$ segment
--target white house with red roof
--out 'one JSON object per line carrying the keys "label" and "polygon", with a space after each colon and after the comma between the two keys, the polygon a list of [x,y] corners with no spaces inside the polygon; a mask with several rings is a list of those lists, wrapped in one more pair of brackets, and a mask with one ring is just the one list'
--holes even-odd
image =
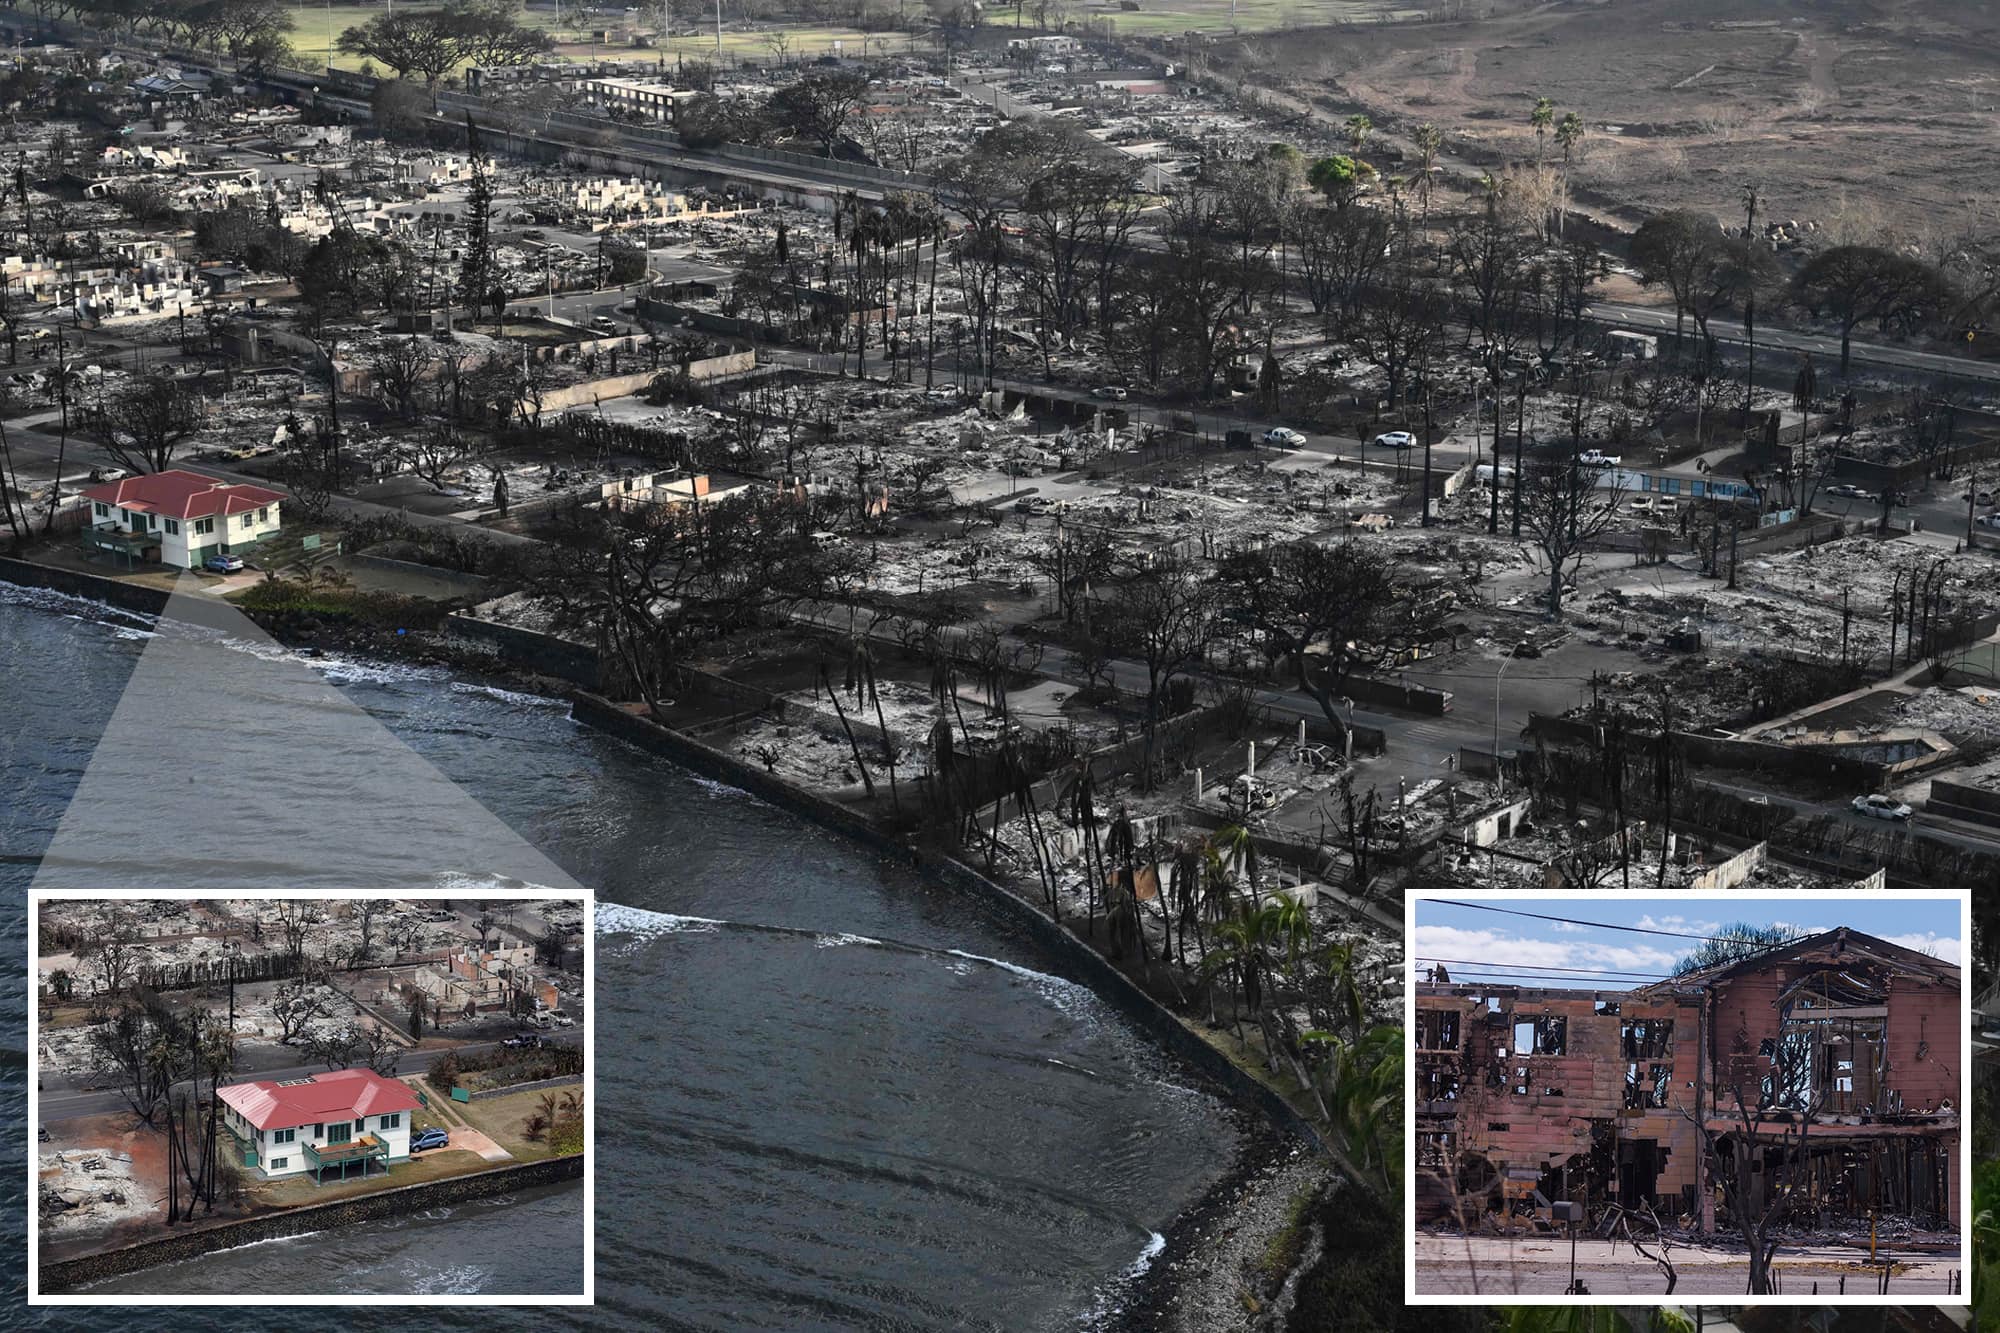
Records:
{"label": "white house with red roof", "polygon": [[151,559],[181,569],[199,568],[210,556],[241,553],[280,531],[281,492],[250,484],[225,481],[175,469],[108,482],[85,489],[81,494],[90,504],[90,527],[84,534],[86,545],[137,559]]}
{"label": "white house with red roof", "polygon": [[224,1121],[243,1149],[243,1163],[270,1178],[309,1172],[320,1182],[329,1170],[344,1179],[351,1168],[365,1175],[372,1161],[387,1165],[408,1159],[412,1115],[421,1103],[407,1085],[364,1068],[352,1068],[287,1080],[246,1082],[222,1086],[217,1095],[224,1105]]}

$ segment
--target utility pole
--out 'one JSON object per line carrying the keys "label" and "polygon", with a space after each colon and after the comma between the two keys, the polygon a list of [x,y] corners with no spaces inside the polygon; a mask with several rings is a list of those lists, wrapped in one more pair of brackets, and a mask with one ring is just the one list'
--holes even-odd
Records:
{"label": "utility pole", "polygon": [[[1746,332],[1748,353],[1748,367],[1746,375],[1745,422],[1746,428],[1754,397],[1755,350],[1755,311],[1756,293],[1753,286],[1746,294],[1744,323]],[[1755,244],[1754,229],[1755,218],[1760,199],[1757,188],[1753,183],[1742,187],[1746,213],[1746,249]]]}
{"label": "utility pole", "polygon": [[722,36],[722,15],[721,0],[716,0],[715,9],[715,21],[716,27],[715,31],[716,51],[719,67],[723,51]]}

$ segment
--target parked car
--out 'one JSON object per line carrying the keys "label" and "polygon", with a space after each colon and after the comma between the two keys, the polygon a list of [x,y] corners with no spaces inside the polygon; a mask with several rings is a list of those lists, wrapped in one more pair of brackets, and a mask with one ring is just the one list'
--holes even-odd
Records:
{"label": "parked car", "polygon": [[449,1132],[438,1127],[423,1131],[411,1141],[410,1147],[412,1151],[421,1151],[449,1146]]}
{"label": "parked car", "polygon": [[1340,762],[1339,757],[1328,746],[1321,744],[1307,744],[1294,746],[1294,757],[1300,764],[1315,770],[1321,770],[1337,766]]}
{"label": "parked car", "polygon": [[1619,466],[1622,462],[1622,455],[1609,455],[1596,448],[1582,450],[1578,457],[1578,463],[1583,466],[1608,468]]}
{"label": "parked car", "polygon": [[562,1027],[573,1027],[575,1023],[574,1019],[567,1014],[560,1011],[554,1011],[550,1016],[555,1025]]}
{"label": "parked car", "polygon": [[1976,520],[1976,524],[1981,527],[1993,529],[2000,529],[2000,510],[1979,516]]}
{"label": "parked car", "polygon": [[[1977,492],[1976,499],[1979,504],[1993,504],[1995,499],[1995,493],[1989,490],[1981,490]],[[1961,500],[1970,501],[1975,498],[1973,492],[1969,490],[1959,495]]]}
{"label": "parked car", "polygon": [[1413,448],[1417,441],[1411,432],[1399,430],[1381,433],[1374,437],[1373,444],[1378,447],[1394,448],[1399,450]]}
{"label": "parked car", "polygon": [[600,315],[593,317],[590,321],[591,328],[596,331],[609,333],[616,332],[620,326],[609,316]]}
{"label": "parked car", "polygon": [[1264,444],[1283,447],[1297,447],[1306,443],[1306,438],[1302,433],[1287,427],[1273,427],[1266,431],[1261,438]]}
{"label": "parked car", "polygon": [[204,561],[204,568],[212,572],[231,573],[243,570],[245,566],[243,559],[232,555],[217,554]]}
{"label": "parked car", "polygon": [[533,1048],[541,1046],[541,1038],[534,1034],[517,1034],[502,1041],[502,1046],[510,1049]]}
{"label": "parked car", "polygon": [[1842,484],[1828,489],[1827,494],[1830,497],[1846,498],[1860,500],[1870,500],[1874,498],[1868,490],[1852,484]]}
{"label": "parked car", "polygon": [[1897,822],[1909,821],[1913,813],[1911,807],[1896,800],[1891,796],[1877,793],[1854,798],[1850,805],[1856,814]]}
{"label": "parked car", "polygon": [[1092,390],[1092,395],[1098,398],[1113,401],[1126,401],[1130,394],[1125,387],[1114,385],[1103,385]]}
{"label": "parked car", "polygon": [[1249,774],[1239,774],[1225,791],[1225,801],[1233,809],[1248,813],[1253,813],[1275,809],[1280,803],[1277,792],[1267,783]]}

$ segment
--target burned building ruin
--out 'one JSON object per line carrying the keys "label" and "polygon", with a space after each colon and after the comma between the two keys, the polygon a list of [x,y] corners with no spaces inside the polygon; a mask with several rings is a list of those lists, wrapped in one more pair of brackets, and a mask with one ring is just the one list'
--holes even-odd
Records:
{"label": "burned building ruin", "polygon": [[1789,1217],[1806,1225],[1838,1223],[1842,1218],[1899,1217],[1925,1229],[1959,1227],[1961,988],[1959,968],[1862,932],[1841,927],[1628,992],[1418,983],[1412,1063],[1419,1220],[1480,1224],[1487,1214],[1530,1225],[1556,1199],[1583,1201],[1593,1217],[1611,1203],[1712,1230],[1728,1209],[1725,1170],[1753,1208],[1788,1181]]}

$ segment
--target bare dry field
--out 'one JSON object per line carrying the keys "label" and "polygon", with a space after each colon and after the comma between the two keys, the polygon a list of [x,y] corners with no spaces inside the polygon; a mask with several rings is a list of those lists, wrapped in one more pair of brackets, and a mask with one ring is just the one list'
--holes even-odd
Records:
{"label": "bare dry field", "polygon": [[[1477,171],[1505,161],[1533,161],[1538,151],[1528,112],[1542,95],[1583,118],[1589,131],[1574,171],[1579,203],[1627,223],[1660,207],[1697,206],[1737,219],[1741,186],[1754,181],[1765,195],[1764,218],[1808,220],[1861,236],[1892,222],[1918,243],[1929,230],[1958,230],[2000,190],[2000,160],[1991,149],[2000,124],[2000,7],[1977,0],[1835,0],[1815,5],[1786,0],[1639,0],[1608,5],[1554,5],[1477,21],[1325,29],[1243,40],[1218,50],[1219,61],[1310,104],[1323,121],[1363,110],[1394,141],[1427,120],[1446,130],[1445,166]],[[1551,135],[1542,150],[1552,162],[1561,154]]]}

